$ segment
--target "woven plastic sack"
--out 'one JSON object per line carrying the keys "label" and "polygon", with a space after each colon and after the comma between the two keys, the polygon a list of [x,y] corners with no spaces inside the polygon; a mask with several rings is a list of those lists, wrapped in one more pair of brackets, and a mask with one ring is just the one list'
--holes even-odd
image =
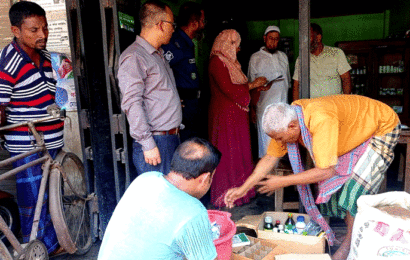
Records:
{"label": "woven plastic sack", "polygon": [[347,260],[399,260],[410,259],[410,218],[406,218],[404,214],[400,216],[393,215],[379,209],[388,206],[395,206],[398,212],[410,210],[410,194],[403,192],[388,192],[376,195],[364,195],[359,198],[357,202],[358,206],[358,212],[355,218],[352,237],[350,252]]}

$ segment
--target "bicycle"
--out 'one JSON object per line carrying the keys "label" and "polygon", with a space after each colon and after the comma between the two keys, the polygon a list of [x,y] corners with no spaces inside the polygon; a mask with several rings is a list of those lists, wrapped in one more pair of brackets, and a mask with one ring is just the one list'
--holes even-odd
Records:
{"label": "bicycle", "polygon": [[9,260],[17,259],[32,260],[43,260],[49,258],[47,250],[45,246],[40,240],[36,239],[39,223],[41,209],[44,199],[44,195],[48,180],[49,182],[49,205],[52,222],[56,232],[59,244],[67,253],[80,255],[88,252],[92,245],[93,241],[91,229],[92,220],[90,214],[91,210],[91,202],[95,202],[96,198],[94,193],[88,194],[86,182],[86,177],[83,165],[81,161],[75,154],[62,151],[58,154],[55,160],[49,154],[42,137],[35,129],[35,124],[49,120],[59,118],[63,120],[65,117],[65,110],[61,110],[56,106],[51,106],[47,108],[49,116],[39,119],[0,127],[0,132],[22,126],[27,126],[35,139],[34,149],[11,158],[4,160],[0,162],[0,167],[4,166],[33,154],[42,152],[43,156],[36,160],[6,172],[0,175],[0,181],[34,165],[42,163],[42,176],[37,204],[36,205],[33,223],[29,241],[24,248],[0,215],[0,229],[4,234],[14,249],[17,255],[13,258],[4,243],[0,240],[0,259]]}

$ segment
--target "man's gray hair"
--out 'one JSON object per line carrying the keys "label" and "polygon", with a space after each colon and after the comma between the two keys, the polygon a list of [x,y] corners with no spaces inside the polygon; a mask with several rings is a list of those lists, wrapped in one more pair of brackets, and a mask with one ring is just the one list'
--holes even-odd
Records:
{"label": "man's gray hair", "polygon": [[290,105],[285,103],[279,102],[280,103],[271,104],[267,106],[264,112],[262,119],[262,127],[264,132],[268,134],[272,132],[281,132],[286,130],[291,122],[297,119],[297,115],[295,110]]}
{"label": "man's gray hair", "polygon": [[166,7],[170,8],[169,7],[169,6],[162,2],[157,0],[150,0],[145,3],[142,6],[139,13],[139,17],[142,29],[143,28],[150,28],[157,24],[166,17]]}

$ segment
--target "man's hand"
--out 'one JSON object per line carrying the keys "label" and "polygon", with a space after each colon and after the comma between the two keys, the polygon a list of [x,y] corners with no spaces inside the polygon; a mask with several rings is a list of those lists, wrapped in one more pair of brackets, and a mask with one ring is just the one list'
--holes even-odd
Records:
{"label": "man's hand", "polygon": [[147,151],[143,151],[145,162],[151,165],[155,166],[161,163],[161,159],[160,154],[158,147],[156,147],[152,149]]}
{"label": "man's hand", "polygon": [[257,191],[260,193],[267,193],[267,195],[272,195],[274,192],[276,190],[283,187],[280,180],[281,176],[269,175],[263,180],[256,184],[260,186]]}
{"label": "man's hand", "polygon": [[253,82],[249,83],[249,90],[250,90],[263,86],[267,83],[267,81],[266,77],[260,77],[256,78]]}
{"label": "man's hand", "polygon": [[233,208],[235,206],[234,203],[237,200],[241,198],[246,195],[246,192],[243,192],[242,189],[238,188],[233,188],[228,190],[225,195],[224,200],[225,205],[229,208]]}
{"label": "man's hand", "polygon": [[257,91],[266,91],[270,89],[273,83],[273,81],[270,82],[266,85],[264,85],[260,87],[257,88]]}

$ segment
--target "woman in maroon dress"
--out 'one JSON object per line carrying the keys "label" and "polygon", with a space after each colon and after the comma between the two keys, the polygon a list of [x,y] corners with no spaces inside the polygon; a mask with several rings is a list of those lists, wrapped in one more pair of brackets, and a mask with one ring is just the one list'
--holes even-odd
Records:
{"label": "woman in maroon dress", "polygon": [[[252,172],[253,168],[253,164],[251,150],[248,108],[250,101],[250,97],[249,90],[263,86],[266,82],[266,78],[262,77],[258,78],[253,82],[249,84],[247,78],[242,71],[239,63],[237,57],[241,40],[238,32],[234,30],[224,30],[216,38],[212,48],[209,66],[209,71],[211,94],[211,98],[209,112],[209,133],[211,142],[222,152],[222,156],[221,161],[216,170],[211,188],[211,203],[216,207],[224,207],[223,196],[228,189],[242,185]],[[246,195],[234,203],[240,205],[249,202],[250,198],[256,195],[253,189]]]}

